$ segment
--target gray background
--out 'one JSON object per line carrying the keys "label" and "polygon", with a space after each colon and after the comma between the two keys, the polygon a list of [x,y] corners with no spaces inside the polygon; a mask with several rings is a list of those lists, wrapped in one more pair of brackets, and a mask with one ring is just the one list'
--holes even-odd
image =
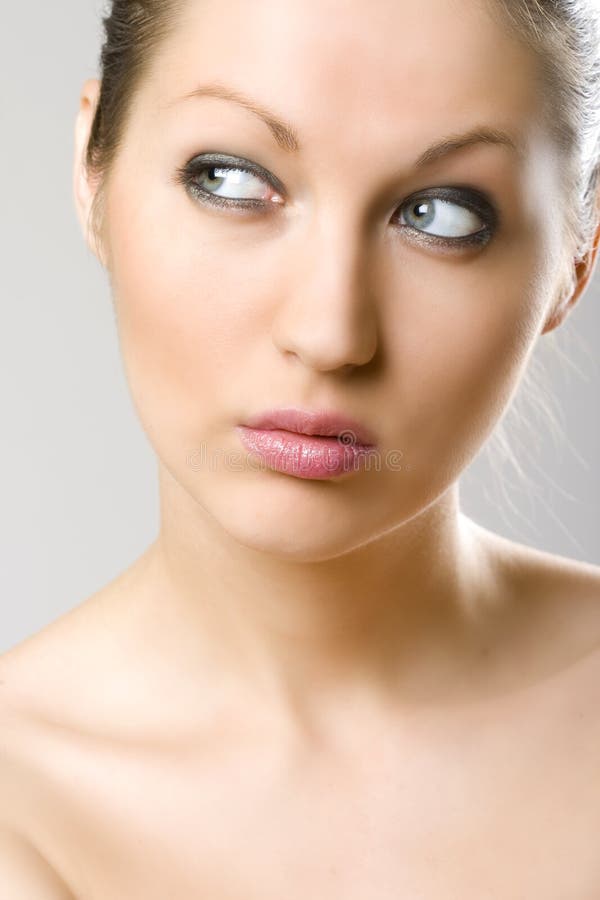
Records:
{"label": "gray background", "polygon": [[[64,0],[58,3],[13,4],[4,12],[0,40],[3,326],[0,333],[1,375],[0,653],[29,636],[106,584],[147,547],[159,531],[156,460],[133,410],[121,364],[106,275],[84,243],[76,217],[71,190],[74,124],[82,81],[95,75],[100,42],[101,1]],[[463,509],[483,525],[522,543],[568,557],[600,564],[599,366],[596,360],[600,317],[600,273],[597,269],[584,296],[560,330],[539,339],[525,382],[493,439],[486,445],[460,481]],[[543,386],[543,402],[532,398],[527,385],[530,379]]]}

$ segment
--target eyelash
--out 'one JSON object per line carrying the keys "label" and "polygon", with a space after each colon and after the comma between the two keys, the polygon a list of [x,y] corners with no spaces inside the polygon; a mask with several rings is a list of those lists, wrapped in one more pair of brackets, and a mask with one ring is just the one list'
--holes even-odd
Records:
{"label": "eyelash", "polygon": [[[452,238],[434,235],[409,225],[400,226],[417,235],[418,239],[427,243],[456,248],[482,246],[488,243],[498,229],[500,222],[500,215],[494,203],[480,192],[476,192],[468,186],[443,186],[436,188],[429,188],[412,196],[399,205],[398,210],[428,199],[440,199],[454,203],[478,215],[486,223],[479,231],[467,236]],[[285,192],[282,184],[261,167],[246,159],[219,154],[198,156],[194,157],[176,171],[175,183],[184,187],[193,198],[204,204],[224,208],[259,210],[273,207],[266,201],[249,198],[235,200],[214,195],[198,186],[194,179],[208,170],[216,168],[242,172],[260,178],[280,194]]]}

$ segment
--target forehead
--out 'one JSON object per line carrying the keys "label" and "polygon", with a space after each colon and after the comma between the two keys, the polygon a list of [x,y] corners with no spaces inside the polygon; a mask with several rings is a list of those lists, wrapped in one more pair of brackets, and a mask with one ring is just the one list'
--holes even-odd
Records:
{"label": "forehead", "polygon": [[363,0],[230,0],[186,0],[175,31],[161,46],[141,93],[140,101],[156,113],[186,115],[185,104],[172,106],[173,102],[203,82],[218,81],[255,97],[293,123],[306,141],[343,140],[356,147],[368,140],[371,146],[388,139],[390,131],[407,146],[420,147],[428,134],[437,135],[482,121],[526,128],[539,110],[535,57],[491,16],[484,0],[373,0],[366,6]]}

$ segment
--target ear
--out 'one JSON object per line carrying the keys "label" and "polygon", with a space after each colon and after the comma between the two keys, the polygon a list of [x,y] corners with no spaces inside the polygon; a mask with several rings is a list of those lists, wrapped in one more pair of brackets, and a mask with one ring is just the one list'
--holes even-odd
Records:
{"label": "ear", "polygon": [[548,318],[540,334],[544,334],[553,330],[560,326],[585,290],[595,269],[597,255],[600,242],[600,220],[599,220],[591,247],[586,254],[575,262],[571,289],[564,294],[554,306],[552,312]]}
{"label": "ear", "polygon": [[98,258],[102,265],[106,264],[102,250],[98,245],[90,226],[90,215],[93,201],[97,187],[91,180],[85,164],[85,157],[95,113],[100,94],[100,83],[98,79],[94,78],[85,80],[81,91],[79,108],[75,125],[75,147],[73,173],[73,193],[77,214],[86,243],[94,255]]}

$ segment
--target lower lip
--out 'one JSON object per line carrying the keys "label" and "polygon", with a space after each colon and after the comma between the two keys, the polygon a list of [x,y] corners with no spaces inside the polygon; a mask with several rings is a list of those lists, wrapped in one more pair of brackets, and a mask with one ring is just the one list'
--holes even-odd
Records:
{"label": "lower lip", "polygon": [[307,479],[328,479],[359,470],[369,456],[374,453],[376,448],[370,445],[343,444],[335,437],[313,436],[282,430],[261,430],[238,425],[239,436],[246,448],[255,453],[264,461],[268,468],[284,473]]}

